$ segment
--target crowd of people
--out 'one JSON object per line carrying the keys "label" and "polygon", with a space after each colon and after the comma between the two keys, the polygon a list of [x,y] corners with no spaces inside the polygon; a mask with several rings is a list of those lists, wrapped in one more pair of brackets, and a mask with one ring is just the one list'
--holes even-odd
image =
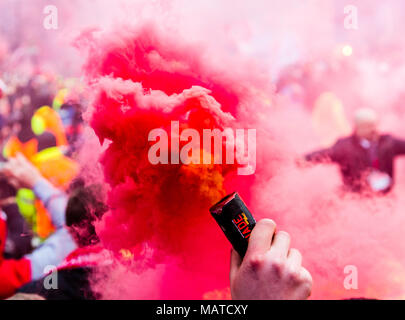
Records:
{"label": "crowd of people", "polygon": [[[95,231],[90,221],[102,213],[103,208],[94,195],[94,190],[85,187],[82,181],[78,178],[80,169],[74,155],[81,136],[82,124],[80,99],[68,98],[69,90],[65,82],[43,72],[36,72],[29,80],[22,77],[4,75],[1,81],[0,103],[1,107],[0,122],[1,169],[0,174],[0,205],[3,228],[0,240],[1,249],[0,264],[0,297],[7,298],[18,290],[35,291],[35,282],[44,276],[47,266],[69,269],[77,256],[89,254],[79,248],[89,245],[85,241],[95,244]],[[82,226],[79,231],[68,233],[67,226],[73,229],[78,225]],[[75,286],[80,291],[85,290],[85,284]],[[64,271],[60,270],[59,277],[63,276]]]}
{"label": "crowd of people", "polygon": [[351,192],[366,192],[383,194],[387,193],[392,189],[395,180],[394,171],[394,161],[397,156],[405,155],[405,140],[393,136],[388,134],[381,134],[378,128],[378,115],[374,110],[365,108],[358,110],[355,116],[355,126],[353,134],[348,137],[344,137],[340,139],[331,147],[313,152],[305,156],[305,160],[299,163],[333,162],[338,164],[341,172],[345,189]]}

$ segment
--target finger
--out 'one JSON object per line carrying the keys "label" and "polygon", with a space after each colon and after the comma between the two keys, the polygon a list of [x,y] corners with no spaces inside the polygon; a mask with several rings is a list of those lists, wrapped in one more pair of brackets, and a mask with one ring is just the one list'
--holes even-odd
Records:
{"label": "finger", "polygon": [[238,253],[233,249],[231,251],[230,270],[230,278],[231,282],[232,280],[236,275],[237,271],[238,271],[240,266],[242,262],[242,259]]}
{"label": "finger", "polygon": [[303,267],[301,267],[300,276],[302,280],[305,285],[305,294],[308,298],[311,294],[313,284],[313,280],[311,275],[309,271]]}
{"label": "finger", "polygon": [[283,231],[280,231],[275,234],[273,242],[271,246],[270,252],[274,255],[281,258],[286,258],[288,254],[290,245],[290,237],[288,233]]}
{"label": "finger", "polygon": [[312,277],[310,273],[306,268],[302,267],[301,268],[301,277],[309,282],[313,283],[312,282]]}
{"label": "finger", "polygon": [[287,258],[287,265],[293,269],[298,269],[300,266],[301,268],[302,260],[302,256],[300,252],[296,249],[295,248],[291,248],[289,251]]}
{"label": "finger", "polygon": [[276,225],[274,221],[269,219],[265,219],[258,221],[256,225],[253,229],[250,238],[248,248],[246,254],[247,255],[263,254],[270,250],[272,240],[274,233],[276,229]]}

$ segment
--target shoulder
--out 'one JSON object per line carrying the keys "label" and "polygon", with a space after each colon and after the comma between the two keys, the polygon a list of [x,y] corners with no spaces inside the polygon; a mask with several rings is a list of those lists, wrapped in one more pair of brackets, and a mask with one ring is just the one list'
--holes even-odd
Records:
{"label": "shoulder", "polygon": [[333,147],[336,148],[344,148],[351,147],[355,142],[355,140],[353,136],[349,136],[345,137],[338,139]]}

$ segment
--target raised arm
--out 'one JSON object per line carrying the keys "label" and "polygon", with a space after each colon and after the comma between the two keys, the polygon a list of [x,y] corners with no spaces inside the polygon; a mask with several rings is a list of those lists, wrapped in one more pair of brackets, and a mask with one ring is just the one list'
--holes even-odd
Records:
{"label": "raised arm", "polygon": [[30,263],[28,259],[24,259],[14,260],[15,259],[5,260],[3,258],[3,251],[7,235],[6,220],[6,216],[0,209],[0,299],[4,299],[10,296],[15,293],[18,288],[30,281]]}
{"label": "raised arm", "polygon": [[2,172],[19,187],[25,187],[33,190],[35,194],[42,202],[50,214],[51,216],[52,222],[56,229],[62,228],[65,224],[65,210],[67,202],[67,196],[63,191],[56,188],[42,176],[38,169],[34,166],[22,155],[18,154],[15,158],[10,159],[4,167],[3,166]]}
{"label": "raised arm", "polygon": [[339,162],[343,156],[344,152],[345,146],[344,140],[338,140],[334,145],[328,148],[322,149],[305,155],[305,160],[311,162],[325,162],[330,161],[335,162]]}
{"label": "raised arm", "polygon": [[328,149],[324,149],[313,152],[305,155],[305,160],[307,161],[314,162],[318,162],[329,161],[333,159],[333,148],[326,148]]}
{"label": "raised arm", "polygon": [[45,178],[37,179],[33,189],[36,196],[40,199],[51,216],[52,222],[56,229],[64,228],[65,224],[65,212],[67,204],[68,198],[64,191],[56,188],[47,180]]}
{"label": "raised arm", "polygon": [[50,265],[57,267],[77,246],[73,238],[65,226],[65,212],[68,199],[66,194],[63,191],[56,188],[42,176],[38,170],[22,155],[18,155],[16,158],[10,159],[3,169],[3,173],[7,176],[16,181],[18,186],[33,189],[36,195],[43,203],[51,215],[52,221],[56,230],[44,243],[30,254],[20,260],[29,261],[30,280],[37,280],[43,277],[45,268]]}

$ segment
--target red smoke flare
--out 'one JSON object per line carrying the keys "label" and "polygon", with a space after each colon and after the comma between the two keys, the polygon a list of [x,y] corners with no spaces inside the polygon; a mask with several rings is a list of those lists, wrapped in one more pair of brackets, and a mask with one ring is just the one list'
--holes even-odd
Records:
{"label": "red smoke flare", "polygon": [[[161,290],[163,297],[201,298],[204,292],[216,289],[226,288],[229,250],[230,246],[218,227],[209,215],[208,208],[225,195],[224,178],[229,173],[235,172],[236,165],[198,165],[168,164],[152,165],[148,159],[148,150],[153,143],[148,141],[148,134],[154,128],[164,128],[169,134],[171,121],[180,121],[180,129],[191,128],[198,130],[202,137],[202,129],[238,127],[238,124],[232,115],[236,113],[236,108],[249,91],[243,88],[242,84],[220,72],[211,70],[203,64],[196,49],[190,48],[160,37],[154,29],[148,27],[125,34],[115,34],[104,40],[91,39],[92,43],[86,72],[93,84],[93,99],[89,113],[90,123],[102,143],[105,139],[111,142],[101,158],[106,182],[112,187],[108,197],[108,205],[112,208],[97,229],[105,246],[117,252],[128,250],[145,260],[145,249],[152,249],[153,253],[147,262],[152,266],[178,258],[182,266],[179,270],[174,263],[167,273]],[[83,43],[91,38],[92,33],[88,33],[78,41]],[[177,289],[181,281],[187,281],[181,284],[182,290]],[[137,278],[137,286],[143,281]],[[179,272],[181,276],[175,276],[175,272]],[[188,282],[187,273],[192,281]]]}

